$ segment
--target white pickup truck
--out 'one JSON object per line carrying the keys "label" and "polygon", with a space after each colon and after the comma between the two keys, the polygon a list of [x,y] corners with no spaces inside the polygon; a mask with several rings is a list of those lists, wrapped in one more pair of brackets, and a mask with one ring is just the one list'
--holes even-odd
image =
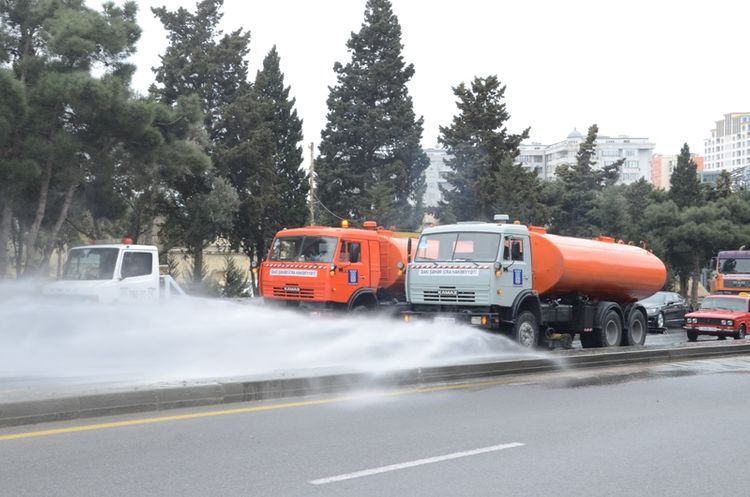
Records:
{"label": "white pickup truck", "polygon": [[123,239],[121,243],[86,245],[72,248],[68,253],[61,280],[45,285],[42,291],[44,295],[54,297],[66,297],[74,299],[107,303],[120,302],[149,301],[186,295],[171,276],[160,274],[157,247],[150,245],[135,245],[128,239]]}

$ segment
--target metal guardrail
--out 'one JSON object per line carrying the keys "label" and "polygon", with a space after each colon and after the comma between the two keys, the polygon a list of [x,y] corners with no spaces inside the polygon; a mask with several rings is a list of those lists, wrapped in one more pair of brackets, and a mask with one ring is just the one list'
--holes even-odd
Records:
{"label": "metal guardrail", "polygon": [[176,387],[168,387],[97,393],[66,397],[0,403],[0,427],[79,418],[162,410],[177,408],[347,392],[364,389],[406,387],[418,388],[430,385],[456,383],[509,375],[625,365],[673,362],[750,354],[750,343],[733,343],[726,345],[706,345],[674,348],[609,351],[598,353],[576,353],[539,358],[420,368],[380,373],[346,373],[294,378],[278,378],[220,381]]}

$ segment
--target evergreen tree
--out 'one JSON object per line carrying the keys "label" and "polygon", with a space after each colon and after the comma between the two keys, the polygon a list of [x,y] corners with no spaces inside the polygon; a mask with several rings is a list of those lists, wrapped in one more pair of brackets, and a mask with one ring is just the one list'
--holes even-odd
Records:
{"label": "evergreen tree", "polygon": [[4,240],[9,215],[14,217],[18,272],[32,273],[44,266],[58,240],[64,223],[82,184],[108,171],[102,169],[122,141],[135,138],[149,126],[149,115],[141,113],[129,88],[130,79],[135,68],[125,61],[134,51],[140,32],[135,19],[137,9],[134,2],[127,2],[121,7],[106,2],[99,13],[80,0],[65,2],[32,2],[19,0],[0,3],[0,60],[5,76],[10,69],[27,108],[12,134],[11,147],[3,155],[6,170],[29,179],[29,183],[17,186],[15,195],[5,197],[0,228],[0,245]]}
{"label": "evergreen tree", "polygon": [[[276,176],[274,193],[281,208],[270,217],[274,223],[267,227],[271,236],[279,229],[304,225],[308,214],[307,203],[307,195],[309,191],[308,177],[301,168],[303,157],[303,152],[300,144],[303,138],[302,131],[302,122],[294,108],[296,99],[289,96],[290,88],[284,85],[284,76],[280,69],[280,60],[275,45],[264,59],[262,69],[257,73],[253,88],[260,101],[265,104],[260,108],[264,111],[263,126],[269,128],[274,142],[275,152],[272,158]],[[265,241],[270,241],[268,235]]]}
{"label": "evergreen tree", "polygon": [[563,165],[557,168],[556,174],[561,186],[560,202],[556,207],[556,214],[552,221],[554,232],[570,236],[590,236],[596,234],[596,224],[592,217],[594,212],[598,194],[606,187],[614,185],[619,177],[619,170],[624,162],[624,158],[601,168],[596,168],[596,140],[598,133],[598,126],[594,124],[589,127],[586,139],[580,144],[574,165]]}
{"label": "evergreen tree", "polygon": [[702,204],[701,188],[697,174],[697,167],[692,158],[688,144],[684,143],[677,161],[677,164],[670,178],[670,184],[669,197],[681,208]]}
{"label": "evergreen tree", "polygon": [[338,222],[337,217],[359,220],[373,218],[384,224],[417,225],[424,186],[423,174],[430,161],[420,146],[423,124],[423,118],[416,119],[406,84],[414,74],[413,64],[405,64],[402,54],[401,28],[388,0],[367,0],[364,22],[359,32],[353,33],[347,44],[352,60],[345,65],[337,62],[334,67],[338,82],[331,88],[327,102],[328,108],[327,122],[319,148],[320,154],[316,162],[318,211],[324,223]]}
{"label": "evergreen tree", "polygon": [[234,298],[242,296],[243,292],[247,286],[248,282],[248,276],[246,272],[242,271],[236,262],[234,257],[228,254],[225,258],[223,272],[224,270],[224,280],[221,289],[222,295],[225,297]]}
{"label": "evergreen tree", "polygon": [[[198,97],[203,115],[203,130],[207,139],[202,140],[202,147],[212,158],[224,131],[219,124],[224,110],[249,90],[246,57],[249,51],[250,34],[238,30],[226,35],[218,28],[222,15],[223,0],[203,0],[198,3],[194,15],[181,7],[172,13],[163,7],[151,9],[167,31],[169,43],[159,67],[154,69],[158,86],[152,86],[151,93],[164,103],[173,106],[185,98]],[[190,250],[194,265],[192,273],[194,278],[202,277],[202,250],[218,236],[230,234],[234,224],[226,222],[226,215],[232,219],[239,206],[238,194],[234,187],[235,181],[219,181],[209,162],[208,167],[182,179],[176,189],[180,193],[179,198],[167,202],[168,217],[173,221],[164,232],[168,243],[179,241]],[[218,206],[217,201],[227,202],[224,206]],[[221,190],[213,191],[217,186]]]}
{"label": "evergreen tree", "polygon": [[[446,148],[448,155],[446,165],[451,169],[446,178],[449,186],[443,190],[443,199],[438,209],[438,216],[445,222],[483,218],[490,219],[499,209],[531,219],[531,211],[536,209],[536,198],[539,192],[539,184],[534,173],[523,170],[520,166],[514,166],[513,160],[518,154],[518,148],[523,139],[528,138],[528,128],[520,134],[509,134],[506,127],[509,114],[503,101],[505,89],[495,75],[484,78],[475,77],[470,86],[462,83],[453,89],[459,113],[448,127],[440,127],[439,142]],[[530,202],[526,208],[515,211],[518,200],[525,198]]]}
{"label": "evergreen tree", "polygon": [[729,197],[732,193],[732,189],[733,183],[731,173],[725,170],[722,170],[717,178],[715,185],[711,185],[706,183],[700,185],[705,188],[703,195],[707,201],[714,201],[723,198]]}
{"label": "evergreen tree", "polygon": [[194,14],[181,7],[176,11],[169,11],[164,7],[152,8],[152,12],[161,22],[167,33],[169,44],[164,54],[160,56],[161,65],[154,69],[158,85],[151,88],[151,92],[158,96],[159,100],[170,105],[175,103],[179,98],[193,94],[199,96],[204,115],[204,126],[210,140],[216,134],[215,123],[219,118],[222,107],[234,101],[239,93],[247,86],[248,67],[246,58],[249,52],[250,33],[239,29],[225,35],[218,26],[223,16],[221,10],[224,0],[202,0],[196,4],[196,10]]}

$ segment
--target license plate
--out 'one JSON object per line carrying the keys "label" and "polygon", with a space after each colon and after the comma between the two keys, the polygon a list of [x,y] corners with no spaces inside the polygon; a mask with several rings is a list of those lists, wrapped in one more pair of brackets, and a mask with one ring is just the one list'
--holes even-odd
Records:
{"label": "license plate", "polygon": [[435,323],[454,324],[455,324],[456,321],[454,317],[449,317],[439,316],[434,319]]}
{"label": "license plate", "polygon": [[700,331],[719,331],[719,329],[715,327],[711,327],[699,326],[698,329]]}

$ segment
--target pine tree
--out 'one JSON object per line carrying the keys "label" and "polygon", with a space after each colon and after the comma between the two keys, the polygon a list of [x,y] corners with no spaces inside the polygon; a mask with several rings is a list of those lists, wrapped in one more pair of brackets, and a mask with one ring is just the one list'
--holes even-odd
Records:
{"label": "pine tree", "polygon": [[266,104],[262,108],[265,112],[262,117],[264,126],[270,129],[274,141],[275,149],[273,160],[276,177],[274,192],[282,208],[273,214],[274,224],[268,228],[274,233],[283,227],[294,227],[304,225],[308,214],[307,199],[309,188],[307,175],[301,168],[303,153],[300,144],[303,138],[302,131],[302,123],[295,108],[296,99],[289,96],[290,88],[284,85],[284,76],[280,69],[280,60],[275,45],[264,59],[262,69],[257,73],[254,85],[254,90],[260,101]]}
{"label": "pine tree", "polygon": [[670,186],[669,197],[676,203],[678,207],[683,208],[701,204],[702,200],[700,183],[697,174],[697,167],[695,162],[692,158],[688,144],[684,143],[677,161],[677,164],[670,178]]}
{"label": "pine tree", "polygon": [[[459,112],[449,127],[440,127],[439,142],[446,148],[448,155],[446,165],[452,170],[446,177],[449,187],[443,190],[444,199],[439,206],[438,215],[443,222],[489,218],[499,211],[533,220],[531,212],[537,208],[533,199],[539,195],[540,186],[535,174],[513,164],[520,144],[528,135],[528,128],[520,134],[509,134],[505,125],[510,116],[503,101],[505,89],[495,75],[484,78],[475,77],[469,88],[463,82],[453,89]],[[518,210],[514,204],[522,198],[532,201],[526,209]]]}
{"label": "pine tree", "polygon": [[598,134],[598,126],[594,124],[589,127],[585,140],[580,145],[576,157],[576,163],[572,165],[563,165],[557,168],[556,173],[560,185],[561,193],[559,204],[555,206],[556,214],[553,219],[552,226],[554,231],[560,234],[571,236],[589,236],[598,234],[597,221],[593,218],[598,194],[606,187],[614,185],[619,177],[619,170],[624,162],[624,158],[601,168],[596,168],[596,141]]}
{"label": "pine tree", "polygon": [[[203,0],[198,3],[194,15],[181,7],[172,13],[163,7],[151,9],[167,32],[169,43],[159,67],[154,69],[158,86],[152,86],[151,93],[161,102],[173,107],[186,98],[198,98],[203,115],[203,132],[206,139],[195,138],[213,160],[222,133],[226,134],[220,124],[225,107],[233,104],[248,90],[246,57],[249,52],[250,34],[240,29],[225,35],[218,27],[222,14],[223,0]],[[191,251],[194,267],[192,273],[194,278],[202,278],[202,250],[218,236],[229,234],[233,228],[233,222],[226,222],[227,216],[232,220],[239,205],[238,193],[231,178],[220,178],[210,162],[208,167],[183,178],[177,185],[178,198],[169,198],[167,204],[168,218],[163,232],[170,237],[169,243],[179,240]]]}
{"label": "pine tree", "polygon": [[239,29],[225,35],[218,26],[223,16],[221,10],[224,0],[202,0],[196,4],[196,10],[194,14],[181,7],[176,11],[169,11],[164,7],[150,9],[166,29],[169,44],[164,54],[160,56],[161,65],[154,69],[158,85],[151,88],[152,94],[157,95],[160,101],[172,105],[181,97],[195,94],[199,97],[204,114],[204,125],[209,139],[215,139],[215,123],[219,117],[222,107],[234,101],[239,93],[247,86],[248,64],[246,59],[249,52],[250,33]]}
{"label": "pine tree", "polygon": [[32,274],[44,267],[60,237],[62,229],[82,185],[108,172],[107,168],[122,141],[135,139],[149,127],[153,116],[142,112],[129,87],[134,67],[127,62],[141,33],[136,21],[137,5],[133,2],[125,2],[122,7],[106,2],[99,12],[79,1],[45,2],[13,1],[0,2],[0,63],[4,72],[10,69],[27,108],[13,133],[9,152],[1,154],[6,165],[1,168],[25,179],[14,185],[15,194],[4,198],[0,228],[0,245],[4,242],[8,218],[13,217],[18,256],[17,271]]}
{"label": "pine tree", "polygon": [[329,90],[327,122],[319,148],[320,154],[316,162],[318,211],[325,223],[339,222],[337,217],[359,220],[373,218],[385,225],[398,224],[416,224],[424,186],[423,173],[430,162],[420,145],[424,119],[415,117],[412,101],[406,85],[414,74],[413,64],[405,64],[402,56],[401,29],[389,0],[367,0],[364,22],[359,32],[353,33],[347,44],[352,60],[345,65],[337,62],[334,67],[338,82]]}

